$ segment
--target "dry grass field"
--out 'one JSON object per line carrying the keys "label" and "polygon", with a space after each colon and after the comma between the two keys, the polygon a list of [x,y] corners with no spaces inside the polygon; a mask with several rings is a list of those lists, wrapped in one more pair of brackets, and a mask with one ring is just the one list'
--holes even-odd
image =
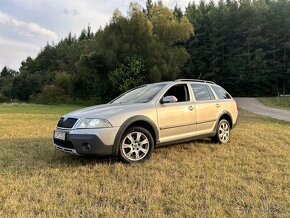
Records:
{"label": "dry grass field", "polygon": [[61,114],[77,108],[70,106],[11,105],[0,105],[0,217],[142,217],[218,217],[222,216],[235,217],[290,217],[290,124],[262,117],[241,111],[238,127],[232,132],[232,137],[230,143],[223,145],[213,144],[208,140],[204,140],[157,149],[150,160],[143,164],[128,165],[111,158],[89,158],[67,155],[54,150],[52,146],[52,132],[57,121]]}

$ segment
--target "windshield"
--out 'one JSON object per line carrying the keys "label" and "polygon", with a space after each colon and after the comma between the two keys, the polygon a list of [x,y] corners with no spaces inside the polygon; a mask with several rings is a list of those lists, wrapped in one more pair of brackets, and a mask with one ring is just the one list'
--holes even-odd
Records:
{"label": "windshield", "polygon": [[132,103],[145,103],[151,101],[157,94],[166,84],[152,84],[148,85],[145,85],[129,91],[120,96],[110,103],[113,104]]}

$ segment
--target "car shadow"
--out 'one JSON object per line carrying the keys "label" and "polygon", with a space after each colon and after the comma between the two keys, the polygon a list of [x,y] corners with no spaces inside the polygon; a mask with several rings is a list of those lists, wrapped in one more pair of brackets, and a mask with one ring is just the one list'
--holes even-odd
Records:
{"label": "car shadow", "polygon": [[[81,156],[64,153],[54,149],[52,140],[49,138],[36,138],[34,139],[5,139],[0,140],[0,143],[2,151],[0,154],[0,167],[2,170],[17,169],[31,169],[54,168],[65,168],[83,166],[94,166],[100,164],[110,165],[112,164],[123,163],[117,157],[111,156]],[[157,148],[157,153],[159,149],[170,149],[174,147],[179,148],[186,149],[188,145],[193,143],[197,145],[199,143],[213,143],[208,139],[203,139],[185,143],[175,143]]]}
{"label": "car shadow", "polygon": [[64,153],[54,149],[52,140],[49,138],[36,138],[34,139],[1,139],[0,142],[2,152],[0,154],[0,169],[4,170],[15,169],[20,169],[61,168],[69,167],[74,166],[94,165],[99,164],[113,164],[121,162],[115,157],[108,156],[104,157],[96,156],[81,156],[69,154]]}
{"label": "car shadow", "polygon": [[58,156],[62,155],[61,159],[58,160],[59,163],[67,163],[71,164],[73,162],[77,163],[79,165],[86,165],[91,164],[89,165],[102,164],[110,164],[119,163],[120,161],[117,157],[111,156],[86,156],[74,155],[61,152],[57,151],[55,151],[53,155],[55,155],[55,157],[60,157]]}

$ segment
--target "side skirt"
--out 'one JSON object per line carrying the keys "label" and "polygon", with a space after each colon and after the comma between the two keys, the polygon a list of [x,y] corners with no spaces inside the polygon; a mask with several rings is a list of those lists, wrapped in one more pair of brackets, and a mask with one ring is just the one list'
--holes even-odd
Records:
{"label": "side skirt", "polygon": [[172,145],[182,143],[193,141],[198,139],[209,138],[207,137],[212,137],[216,134],[215,130],[214,132],[201,135],[191,137],[177,140],[160,143],[157,143],[156,146],[156,148],[161,147],[168,145]]}

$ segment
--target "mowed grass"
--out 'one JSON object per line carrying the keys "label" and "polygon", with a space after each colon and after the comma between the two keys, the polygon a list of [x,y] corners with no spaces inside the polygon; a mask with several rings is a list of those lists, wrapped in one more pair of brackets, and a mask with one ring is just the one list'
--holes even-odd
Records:
{"label": "mowed grass", "polygon": [[257,99],[259,100],[259,101],[265,105],[271,107],[283,109],[287,109],[290,110],[290,97],[261,97]]}
{"label": "mowed grass", "polygon": [[52,132],[58,119],[63,113],[76,109],[78,107],[58,106],[16,105],[0,105],[0,217],[33,217],[37,216],[60,217],[191,217],[199,216],[210,217],[222,216],[239,217],[290,217],[290,123],[280,122],[241,111],[238,126],[234,129],[230,143],[223,145],[213,144],[208,140],[204,140],[157,149],[150,160],[142,164],[136,164],[132,165],[124,164],[113,158],[90,158],[67,155],[54,150],[52,146]]}

